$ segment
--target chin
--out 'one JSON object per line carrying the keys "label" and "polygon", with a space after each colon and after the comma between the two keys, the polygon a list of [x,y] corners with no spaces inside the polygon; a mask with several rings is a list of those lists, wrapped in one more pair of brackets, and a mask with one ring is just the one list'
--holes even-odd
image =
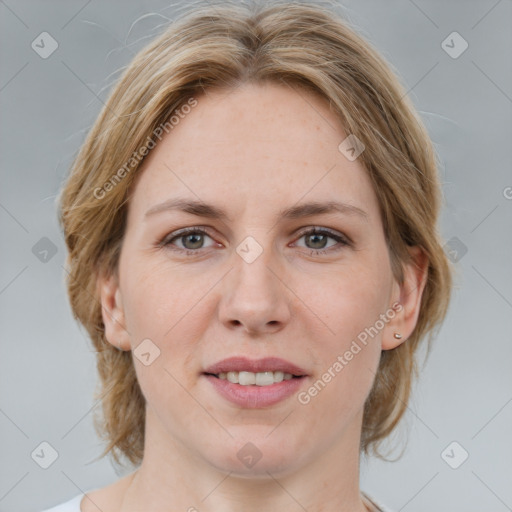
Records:
{"label": "chin", "polygon": [[237,435],[235,434],[233,439],[228,440],[221,446],[217,444],[205,457],[211,465],[220,471],[228,472],[235,476],[244,478],[255,477],[268,478],[268,472],[275,476],[279,475],[283,476],[294,471],[300,464],[298,454],[301,453],[300,443],[295,441],[287,435],[285,430],[279,435],[274,432],[269,435],[272,429],[259,427],[254,429],[246,429]]}

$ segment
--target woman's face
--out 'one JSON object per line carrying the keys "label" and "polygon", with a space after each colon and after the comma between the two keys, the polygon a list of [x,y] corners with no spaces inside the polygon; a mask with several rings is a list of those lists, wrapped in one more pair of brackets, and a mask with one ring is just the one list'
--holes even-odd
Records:
{"label": "woman's face", "polygon": [[107,338],[111,343],[132,350],[138,379],[148,405],[146,435],[162,451],[178,449],[190,454],[195,461],[237,474],[287,473],[323,457],[344,458],[348,449],[358,453],[363,405],[374,380],[381,351],[400,344],[393,332],[400,332],[404,340],[415,325],[420,288],[399,286],[392,274],[377,198],[368,176],[359,159],[352,161],[338,147],[348,134],[323,100],[283,85],[248,85],[196,98],[198,103],[149,153],[130,200],[126,231],[119,264],[119,281],[112,277],[101,282]]}

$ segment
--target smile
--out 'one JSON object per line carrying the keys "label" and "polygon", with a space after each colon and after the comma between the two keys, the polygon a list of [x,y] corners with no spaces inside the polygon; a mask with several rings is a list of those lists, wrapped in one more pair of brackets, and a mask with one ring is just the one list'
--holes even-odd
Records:
{"label": "smile", "polygon": [[278,357],[268,357],[261,359],[252,359],[242,356],[226,358],[206,368],[202,374],[212,387],[216,394],[231,403],[243,408],[265,408],[282,402],[299,392],[308,377],[307,371],[292,363]]}
{"label": "smile", "polygon": [[257,386],[267,386],[297,377],[291,374],[280,371],[268,371],[253,373],[255,372],[243,371],[232,371],[228,372],[222,372],[216,375],[215,376],[222,380],[227,380],[232,383],[244,386],[256,385]]}

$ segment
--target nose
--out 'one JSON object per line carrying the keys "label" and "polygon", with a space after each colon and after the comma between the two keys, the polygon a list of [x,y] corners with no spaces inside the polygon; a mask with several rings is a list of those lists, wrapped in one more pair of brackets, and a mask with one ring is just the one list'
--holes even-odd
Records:
{"label": "nose", "polygon": [[237,253],[233,254],[233,268],[222,281],[223,288],[219,306],[219,319],[228,329],[237,330],[253,335],[274,333],[284,328],[291,318],[290,303],[291,294],[285,285],[285,278],[270,250],[264,250],[251,264],[246,261]]}

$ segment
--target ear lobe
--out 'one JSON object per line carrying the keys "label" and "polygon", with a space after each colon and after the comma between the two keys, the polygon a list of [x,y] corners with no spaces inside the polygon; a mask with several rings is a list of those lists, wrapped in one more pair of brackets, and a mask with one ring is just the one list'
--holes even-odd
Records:
{"label": "ear lobe", "polygon": [[411,257],[409,261],[403,264],[404,276],[403,283],[396,283],[397,289],[394,296],[399,298],[393,301],[399,305],[393,309],[396,313],[392,320],[387,324],[383,334],[382,343],[382,350],[387,350],[395,348],[406,341],[415,329],[419,315],[421,304],[421,300],[428,275],[429,262],[426,253],[419,247],[416,246],[409,249]]}
{"label": "ear lobe", "polygon": [[102,275],[97,280],[102,311],[102,317],[105,328],[105,336],[108,342],[118,349],[127,350],[131,349],[129,334],[126,329],[125,315],[122,300],[122,296],[117,277],[113,275],[106,276]]}

